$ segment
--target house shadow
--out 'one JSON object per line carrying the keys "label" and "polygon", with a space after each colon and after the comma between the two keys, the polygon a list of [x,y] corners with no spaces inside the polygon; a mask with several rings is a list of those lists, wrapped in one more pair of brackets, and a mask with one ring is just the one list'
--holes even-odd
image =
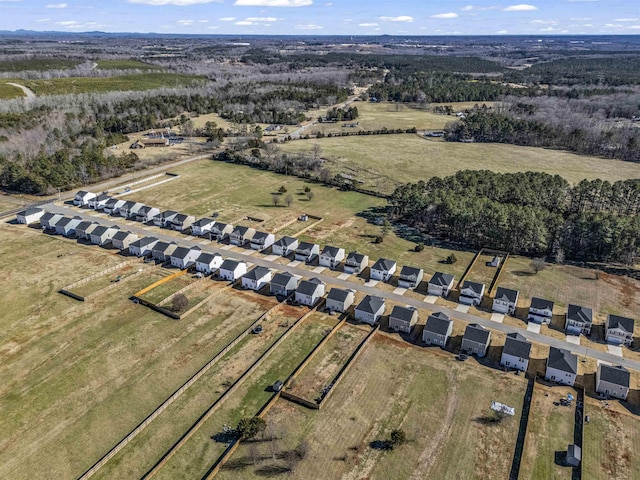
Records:
{"label": "house shadow", "polygon": [[516,318],[523,321],[523,322],[527,323],[527,319],[528,317],[529,311],[528,307],[516,307],[516,308],[512,317]]}
{"label": "house shadow", "polygon": [[640,416],[640,390],[629,390],[626,401],[620,401],[620,404],[631,413],[635,415]]}
{"label": "house shadow", "polygon": [[365,282],[369,280],[371,271],[370,267],[366,266],[361,272],[356,275],[356,277],[363,279]]}
{"label": "house shadow", "polygon": [[605,338],[606,336],[606,329],[604,324],[592,324],[591,331],[589,338],[592,341],[598,343],[605,344],[607,343]]}
{"label": "house shadow", "polygon": [[380,224],[380,219],[384,217],[388,212],[388,206],[374,206],[376,207],[371,207],[361,212],[355,214],[356,217],[364,218],[368,223],[376,225]]}
{"label": "house shadow", "polygon": [[462,343],[463,335],[451,335],[448,340],[444,348],[444,350],[449,352],[453,354],[458,354],[460,351]]}
{"label": "house shadow", "polygon": [[378,321],[379,327],[380,325],[380,330],[381,330],[387,333],[396,333],[395,331],[389,328],[389,315],[382,315]]}
{"label": "house shadow", "polygon": [[565,450],[561,451],[555,451],[554,454],[554,464],[555,464],[562,467],[569,467],[566,460],[567,460],[567,452],[568,451]]}
{"label": "house shadow", "polygon": [[546,364],[547,358],[530,358],[528,365],[527,373],[530,377],[535,375],[542,378],[544,376],[546,369]]}
{"label": "house shadow", "polygon": [[562,332],[565,332],[565,325],[566,319],[565,315],[561,314],[554,314],[548,326],[551,329]]}
{"label": "house shadow", "polygon": [[522,277],[529,277],[535,275],[535,273],[531,271],[518,270],[510,272],[515,276]]}
{"label": "house shadow", "polygon": [[502,352],[502,346],[494,346],[490,344],[484,357],[480,357],[474,356],[479,364],[489,368],[497,370],[504,371],[504,368],[500,365],[500,361]]}

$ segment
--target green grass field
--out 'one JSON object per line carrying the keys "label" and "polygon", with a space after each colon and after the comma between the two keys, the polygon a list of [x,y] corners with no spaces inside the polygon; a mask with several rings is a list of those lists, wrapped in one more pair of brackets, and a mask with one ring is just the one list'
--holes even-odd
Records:
{"label": "green grass field", "polygon": [[390,194],[398,184],[428,179],[433,176],[449,176],[460,170],[474,170],[487,169],[498,172],[535,171],[561,175],[571,182],[598,178],[611,181],[640,177],[640,165],[631,162],[576,155],[562,151],[502,144],[462,143],[426,139],[411,134],[393,135],[338,137],[293,141],[279,146],[285,152],[310,152],[314,144],[320,145],[322,156],[330,160],[324,165],[334,173],[347,173],[364,182],[364,186]]}
{"label": "green grass field", "polygon": [[44,58],[40,59],[14,60],[0,62],[0,72],[17,72],[30,70],[35,71],[60,70],[72,68],[78,65],[81,61],[75,60],[58,59],[48,58]]}
{"label": "green grass field", "polygon": [[19,88],[9,84],[2,82],[4,83],[0,83],[0,99],[7,99],[24,97],[23,91]]}
{"label": "green grass field", "polygon": [[153,65],[139,61],[130,59],[120,59],[116,60],[100,60],[96,61],[98,69],[105,70],[126,70],[130,69],[143,70],[164,70],[164,68],[159,66]]}

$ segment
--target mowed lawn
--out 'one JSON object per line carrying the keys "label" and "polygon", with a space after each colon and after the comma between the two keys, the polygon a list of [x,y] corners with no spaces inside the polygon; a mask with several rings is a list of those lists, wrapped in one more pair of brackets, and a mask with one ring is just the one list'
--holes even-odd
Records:
{"label": "mowed lawn", "polygon": [[[526,383],[518,378],[485,368],[473,363],[457,364],[451,358],[377,337],[370,342],[321,411],[315,412],[280,399],[265,418],[278,437],[276,446],[269,441],[242,445],[217,476],[222,479],[260,479],[269,471],[277,478],[308,479],[312,478],[385,479],[435,478],[440,479],[507,478],[510,467]],[[516,407],[517,415],[498,424],[489,424],[485,421],[491,400],[499,400]],[[409,441],[391,452],[372,448],[371,442],[386,439],[394,428],[405,429]],[[308,454],[300,461],[291,461],[289,453],[304,444]]]}
{"label": "mowed lawn", "polygon": [[640,165],[630,162],[577,155],[562,151],[539,148],[487,143],[462,143],[422,138],[413,134],[339,137],[293,141],[280,145],[282,151],[291,153],[300,152],[310,152],[315,144],[320,146],[323,158],[329,159],[325,166],[335,173],[347,173],[364,182],[364,186],[391,193],[398,184],[428,179],[434,176],[449,176],[460,170],[477,170],[486,169],[498,172],[513,172],[530,171],[561,175],[572,183],[585,179],[600,179],[612,181],[640,177]]}
{"label": "mowed lawn", "polygon": [[4,224],[0,225],[0,256],[12,259],[0,265],[0,304],[4,306],[1,318],[0,351],[0,478],[14,479],[53,478],[76,478],[136,425],[230,340],[273,303],[263,298],[253,302],[241,293],[219,297],[179,323],[127,299],[138,285],[134,279],[92,302],[79,302],[57,293],[62,286],[123,261],[105,250],[45,235],[33,229]]}

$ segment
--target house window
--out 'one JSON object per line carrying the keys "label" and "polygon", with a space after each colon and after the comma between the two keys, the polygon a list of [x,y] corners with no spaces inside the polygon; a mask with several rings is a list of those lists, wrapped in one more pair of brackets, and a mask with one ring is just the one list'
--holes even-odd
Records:
{"label": "house window", "polygon": [[432,339],[428,338],[427,337],[426,342],[431,342],[431,340]]}

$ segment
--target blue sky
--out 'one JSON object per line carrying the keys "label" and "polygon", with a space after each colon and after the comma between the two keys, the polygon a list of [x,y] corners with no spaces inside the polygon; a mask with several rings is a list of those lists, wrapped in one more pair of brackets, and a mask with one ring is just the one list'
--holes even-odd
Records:
{"label": "blue sky", "polygon": [[427,0],[113,0],[109,1],[87,0],[0,0],[0,30],[28,29],[33,30],[132,32],[219,34],[309,34],[377,35],[381,34],[420,35],[565,34],[640,34],[640,0],[634,0],[491,0],[451,0],[447,1]]}

